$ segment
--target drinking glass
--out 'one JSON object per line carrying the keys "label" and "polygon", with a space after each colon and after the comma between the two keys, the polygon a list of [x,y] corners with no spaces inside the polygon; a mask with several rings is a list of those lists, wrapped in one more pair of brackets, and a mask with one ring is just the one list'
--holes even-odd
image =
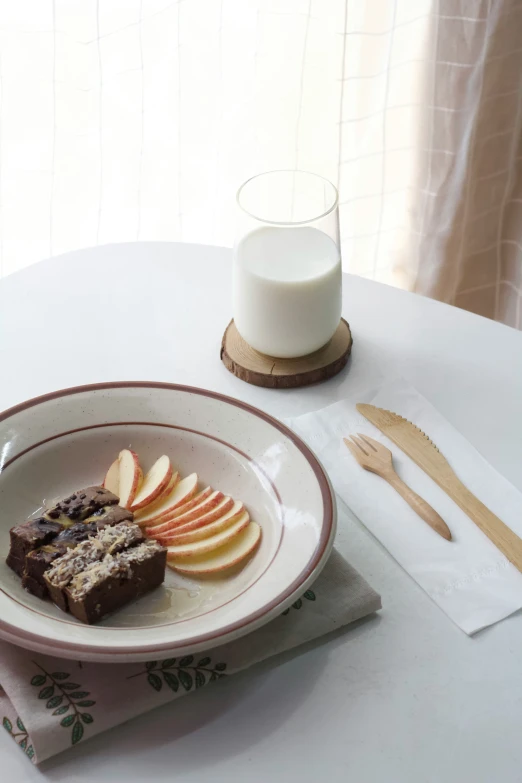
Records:
{"label": "drinking glass", "polygon": [[233,272],[233,315],[238,332],[250,346],[261,353],[280,358],[300,357],[320,349],[331,339],[340,322],[342,301],[342,273],[339,236],[338,193],[334,185],[319,175],[299,170],[280,170],[257,175],[244,183],[237,193],[238,215]]}

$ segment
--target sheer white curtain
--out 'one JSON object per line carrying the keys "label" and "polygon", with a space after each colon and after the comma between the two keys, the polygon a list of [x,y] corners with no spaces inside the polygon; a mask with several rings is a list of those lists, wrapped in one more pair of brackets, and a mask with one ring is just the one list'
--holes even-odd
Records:
{"label": "sheer white curtain", "polygon": [[0,277],[50,255],[110,242],[166,239],[231,246],[234,234],[235,191],[245,179],[264,170],[301,167],[321,174],[339,185],[343,266],[348,271],[421,292],[522,328],[522,164],[522,0],[0,0]]}
{"label": "sheer white curtain", "polygon": [[425,70],[418,65],[425,58],[432,0],[136,0],[6,0],[0,4],[0,263],[3,276],[52,254],[104,243],[140,240],[171,240],[228,245],[233,242],[235,191],[244,179],[263,170],[298,167],[319,173],[340,184],[343,263],[347,270],[405,286],[410,282],[397,263],[410,245],[416,154],[424,132],[419,109]]}

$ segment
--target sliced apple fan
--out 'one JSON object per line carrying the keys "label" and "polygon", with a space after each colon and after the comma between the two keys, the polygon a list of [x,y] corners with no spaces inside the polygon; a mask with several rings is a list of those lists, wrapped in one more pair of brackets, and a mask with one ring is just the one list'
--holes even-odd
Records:
{"label": "sliced apple fan", "polygon": [[161,455],[144,477],[137,453],[125,448],[110,466],[102,486],[120,496],[120,505],[135,513],[135,522],[143,528],[146,535],[167,547],[167,564],[178,572],[195,576],[225,571],[239,564],[255,551],[261,538],[261,530],[258,524],[251,521],[249,515],[242,502],[237,501],[210,487],[198,491],[198,477],[195,472],[183,479],[174,471],[169,458]]}

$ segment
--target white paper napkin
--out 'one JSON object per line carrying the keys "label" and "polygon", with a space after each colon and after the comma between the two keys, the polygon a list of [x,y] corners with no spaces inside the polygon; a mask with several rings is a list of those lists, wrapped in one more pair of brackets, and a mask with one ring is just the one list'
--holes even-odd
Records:
{"label": "white paper napkin", "polygon": [[[393,411],[417,425],[431,438],[469,489],[515,532],[522,537],[522,494],[494,469],[475,449],[428,401],[406,382],[398,380],[351,399],[343,400],[316,412],[287,420],[287,424],[310,444],[328,471],[336,491],[348,506],[398,562],[461,629],[470,634],[499,621],[522,607],[522,575],[443,491],[405,454],[356,410],[356,402],[365,402]],[[401,478],[432,505],[447,523],[453,535],[453,542],[447,542],[424,523],[383,479],[361,468],[342,441],[343,437],[357,432],[365,433],[389,447],[393,453],[394,465]]]}

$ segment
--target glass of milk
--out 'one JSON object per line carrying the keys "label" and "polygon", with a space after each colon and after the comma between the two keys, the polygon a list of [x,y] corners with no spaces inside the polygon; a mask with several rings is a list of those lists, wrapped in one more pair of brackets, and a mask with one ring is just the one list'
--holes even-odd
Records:
{"label": "glass of milk", "polygon": [[338,193],[333,184],[316,174],[297,170],[282,170],[260,174],[245,182],[239,190],[237,196],[239,218],[234,254],[233,285],[233,315],[238,332],[249,345],[261,353],[280,358],[300,357],[318,350],[331,339],[340,322],[342,299],[342,279],[338,211]]}

